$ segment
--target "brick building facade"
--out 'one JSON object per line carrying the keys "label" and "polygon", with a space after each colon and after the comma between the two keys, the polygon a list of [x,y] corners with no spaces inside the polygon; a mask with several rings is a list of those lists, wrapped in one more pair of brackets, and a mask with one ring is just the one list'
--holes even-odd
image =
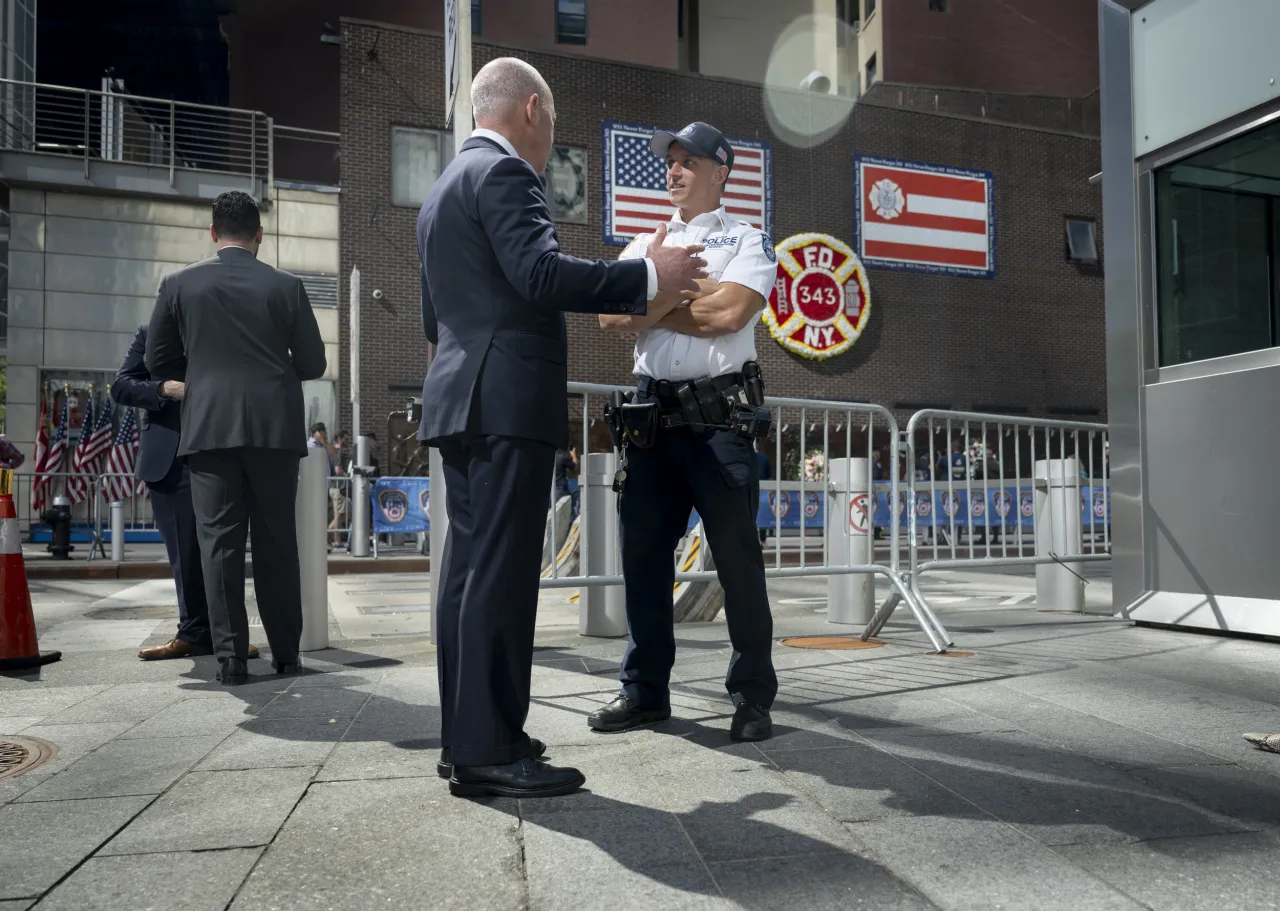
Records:
{"label": "brick building facade", "polygon": [[[786,352],[759,325],[756,345],[769,390],[779,395],[877,402],[904,412],[920,404],[1044,414],[1102,415],[1105,411],[1103,283],[1099,273],[1066,262],[1065,217],[1101,220],[1100,191],[1087,180],[1100,169],[1095,111],[1075,100],[1025,98],[1003,107],[1034,126],[999,122],[973,114],[987,107],[966,96],[951,104],[940,94],[929,108],[884,83],[859,102],[839,133],[813,149],[797,149],[771,135],[758,86],[690,74],[546,53],[515,51],[540,69],[557,95],[557,143],[588,152],[589,225],[559,225],[562,246],[578,256],[613,259],[621,249],[602,242],[601,120],[680,126],[696,118],[713,122],[729,136],[774,142],[774,239],[822,231],[853,245],[852,155],[861,153],[993,172],[996,243],[994,280],[870,268],[872,312],[866,331],[850,351],[825,361],[810,361]],[[341,275],[360,267],[363,293],[362,412],[376,429],[389,411],[400,409],[423,376],[427,354],[421,328],[414,209],[390,204],[390,138],[393,125],[443,129],[442,36],[344,19],[341,82]],[[568,315],[570,380],[628,382],[632,361],[630,341],[600,331],[593,318]],[[477,42],[473,50],[475,66],[511,50]],[[344,336],[339,397],[347,426],[347,341]],[[341,326],[348,320],[343,292]]]}

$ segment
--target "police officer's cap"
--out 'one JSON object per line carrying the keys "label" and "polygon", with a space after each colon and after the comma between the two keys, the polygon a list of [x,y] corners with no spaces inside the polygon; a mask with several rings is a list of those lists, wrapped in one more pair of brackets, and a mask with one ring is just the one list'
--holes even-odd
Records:
{"label": "police officer's cap", "polygon": [[678,143],[696,155],[709,158],[732,169],[734,158],[734,153],[729,143],[715,127],[703,122],[693,122],[676,133],[661,131],[655,134],[651,141],[651,149],[656,156],[665,159],[671,144]]}

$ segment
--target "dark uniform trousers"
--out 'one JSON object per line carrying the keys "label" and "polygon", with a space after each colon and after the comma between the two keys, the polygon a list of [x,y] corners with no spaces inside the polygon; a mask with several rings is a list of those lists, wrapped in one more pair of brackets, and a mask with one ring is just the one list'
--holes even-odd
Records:
{"label": "dark uniform trousers", "polygon": [[177,638],[186,642],[207,647],[211,645],[210,622],[199,546],[198,525],[193,508],[189,469],[182,461],[174,460],[169,472],[163,479],[147,485],[152,502],[155,521],[165,546],[175,579],[180,617]]}
{"label": "dark uniform trousers", "polygon": [[245,447],[194,452],[188,456],[193,504],[200,520],[199,537],[214,651],[218,658],[246,658],[249,644],[249,627],[245,604],[245,545],[251,534],[254,563],[254,588],[262,622],[275,662],[291,663],[297,660],[302,629],[301,588],[295,510],[300,452],[292,450]]}
{"label": "dark uniform trousers", "polygon": [[[733,649],[725,684],[735,706],[744,702],[770,707],[777,693],[777,678],[771,661],[772,619],[766,591],[764,560],[755,521],[759,502],[759,470],[752,444],[735,433],[722,430],[699,432],[681,428],[659,431],[653,448],[628,447],[625,487],[620,496],[621,545],[629,639],[620,674],[623,693],[646,708],[666,708],[669,704],[669,678],[676,654],[673,599],[675,547],[686,532],[692,508],[698,510],[725,595],[724,610]],[[637,393],[636,402],[649,400]]]}
{"label": "dark uniform trousers", "polygon": [[451,749],[452,762],[461,766],[499,765],[529,756],[529,740],[524,730],[530,699],[532,658],[542,552],[555,450],[550,444],[519,438],[465,434],[438,440],[446,480],[449,529],[442,557],[443,569],[438,607],[438,672],[442,711],[442,745]]}

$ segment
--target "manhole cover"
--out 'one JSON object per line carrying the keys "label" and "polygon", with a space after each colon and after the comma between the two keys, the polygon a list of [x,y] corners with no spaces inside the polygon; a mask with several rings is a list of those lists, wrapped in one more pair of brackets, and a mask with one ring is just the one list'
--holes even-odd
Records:
{"label": "manhole cover", "polygon": [[46,762],[56,754],[56,748],[52,744],[33,738],[8,737],[0,740],[0,780],[20,775]]}
{"label": "manhole cover", "polygon": [[884,641],[872,640],[864,640],[851,636],[801,636],[782,639],[780,644],[790,647],[829,650],[846,650],[876,648],[884,645]]}
{"label": "manhole cover", "polygon": [[927,652],[927,656],[949,658],[966,658],[975,656],[975,652],[965,651],[952,651],[942,652]]}

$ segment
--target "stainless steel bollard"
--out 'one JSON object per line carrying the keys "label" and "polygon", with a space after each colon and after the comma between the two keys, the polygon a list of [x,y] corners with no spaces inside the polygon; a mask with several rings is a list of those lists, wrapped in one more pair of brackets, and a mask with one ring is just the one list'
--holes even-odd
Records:
{"label": "stainless steel bollard", "polygon": [[120,501],[111,501],[110,506],[111,553],[112,562],[123,562],[124,556],[125,523],[124,518],[124,503]]}
{"label": "stainless steel bollard", "polygon": [[[1080,554],[1082,550],[1082,531],[1081,482],[1077,457],[1063,459],[1037,460],[1034,467],[1035,489],[1035,546],[1037,556]],[[1036,596],[1038,609],[1074,612],[1084,612],[1084,586],[1082,563],[1054,563],[1036,565]]]}
{"label": "stainless steel bollard", "polygon": [[303,628],[300,647],[304,652],[329,647],[327,588],[328,559],[327,528],[328,482],[328,452],[318,447],[307,450],[307,456],[300,460],[295,510],[303,615]]}
{"label": "stainless steel bollard", "polygon": [[[870,494],[870,462],[867,458],[832,459],[827,466],[828,498],[826,520],[830,529],[828,564],[834,566],[866,565],[874,562],[872,530],[876,504]],[[847,574],[828,575],[828,598],[827,621],[832,623],[866,625],[875,613],[875,592],[874,577],[871,573]]]}
{"label": "stainless steel bollard", "polygon": [[[610,452],[585,454],[585,470],[578,475],[586,480],[586,489],[581,501],[587,536],[582,540],[584,576],[605,576],[619,574],[617,496],[612,490],[617,454]],[[585,587],[580,598],[579,627],[580,635],[603,637],[626,636],[625,591],[622,585]]]}
{"label": "stainless steel bollard", "polygon": [[[351,527],[350,554],[356,557],[368,557],[370,552],[370,514],[369,483],[367,478],[358,470],[353,472],[350,509]],[[370,468],[370,439],[362,434],[357,440],[355,464],[357,469]]]}

